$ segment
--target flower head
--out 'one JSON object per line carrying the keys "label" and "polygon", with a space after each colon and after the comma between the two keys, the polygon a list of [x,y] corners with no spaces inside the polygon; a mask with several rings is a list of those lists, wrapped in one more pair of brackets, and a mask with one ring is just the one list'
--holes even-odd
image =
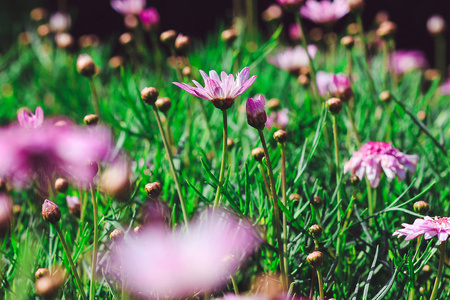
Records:
{"label": "flower head", "polygon": [[438,35],[443,33],[445,29],[446,25],[445,21],[442,16],[438,15],[432,15],[427,21],[427,28],[428,32],[432,35]]}
{"label": "flower head", "polygon": [[[283,50],[278,52],[275,56],[268,56],[267,61],[272,64],[281,69],[286,70],[293,73],[298,73],[301,68],[309,66],[309,59],[307,54],[304,48],[300,46],[297,46],[293,48],[289,47]],[[317,51],[317,47],[314,45],[308,45],[308,52],[312,60],[316,55]]]}
{"label": "flower head", "polygon": [[277,128],[282,129],[286,128],[287,125],[289,120],[289,110],[285,108],[281,110],[272,112],[271,114],[267,116],[267,121],[265,125],[269,129],[273,127]]}
{"label": "flower head", "polygon": [[366,173],[371,186],[375,188],[379,185],[382,170],[390,180],[396,177],[400,180],[406,179],[406,169],[413,173],[415,172],[417,163],[420,158],[416,155],[407,155],[401,152],[392,146],[392,143],[370,141],[361,147],[358,151],[354,152],[352,158],[344,164],[344,173],[351,171],[352,174],[357,176],[361,181]]}
{"label": "flower head", "polygon": [[413,224],[404,223],[401,225],[405,228],[394,231],[393,235],[401,236],[405,236],[405,240],[411,240],[422,235],[423,235],[426,240],[430,239],[433,237],[437,236],[440,241],[443,242],[447,240],[450,234],[450,218],[444,217],[440,218],[436,217],[433,218],[426,216],[422,219],[416,219]]}
{"label": "flower head", "polygon": [[294,23],[289,26],[289,36],[292,41],[299,41],[301,40],[303,35],[300,26],[296,23]]}
{"label": "flower head", "polygon": [[427,61],[423,52],[415,50],[410,51],[402,50],[398,50],[391,55],[391,67],[396,73],[401,74],[411,71],[415,69],[424,69],[427,65]]}
{"label": "flower head", "polygon": [[277,1],[285,10],[294,12],[297,11],[304,2],[304,0],[277,0]]}
{"label": "flower head", "polygon": [[141,13],[143,11],[146,4],[146,0],[111,0],[110,4],[111,4],[112,8],[118,12],[119,13],[125,15],[129,14],[133,14],[137,15]]}
{"label": "flower head", "polygon": [[450,95],[450,78],[446,78],[448,79],[440,86],[440,92],[444,95]]}
{"label": "flower head", "polygon": [[316,23],[321,24],[327,25],[332,24],[344,16],[349,12],[349,8],[348,4],[346,0],[335,0],[332,2],[328,0],[316,1],[318,0],[307,0],[304,6],[300,9],[300,13],[302,17],[306,18]]}
{"label": "flower head", "polygon": [[41,127],[44,121],[44,114],[42,108],[38,106],[35,111],[35,115],[30,111],[24,109],[17,113],[17,118],[19,123],[21,127],[26,128],[36,128]]}
{"label": "flower head", "polygon": [[145,29],[151,30],[158,27],[160,21],[160,17],[157,10],[153,7],[150,7],[140,12],[139,17]]}
{"label": "flower head", "polygon": [[58,12],[51,15],[49,20],[49,24],[50,28],[53,32],[59,32],[59,33],[68,31],[70,29],[71,25],[71,19],[70,15],[65,13]]}
{"label": "flower head", "polygon": [[265,109],[265,99],[263,95],[258,95],[253,98],[249,97],[246,103],[246,109],[248,124],[253,127],[257,129],[263,129],[267,120],[267,115]]}
{"label": "flower head", "polygon": [[209,291],[224,285],[246,257],[255,250],[259,242],[249,224],[223,211],[207,212],[189,226],[189,233],[179,231],[173,232],[167,231],[162,225],[145,227],[134,237],[121,243],[113,254],[114,262],[119,262],[124,273],[126,287],[132,292],[148,296],[163,295],[170,298],[188,297],[198,292]]}
{"label": "flower head", "polygon": [[192,81],[196,86],[195,88],[184,83],[172,82],[176,85],[193,95],[203,99],[210,100],[214,105],[216,107],[223,110],[230,108],[234,103],[235,98],[236,98],[247,90],[253,83],[256,78],[256,76],[249,77],[250,69],[246,67],[236,75],[236,81],[232,74],[227,75],[226,73],[222,71],[220,78],[216,71],[212,70],[209,73],[209,77],[204,71],[200,70],[200,71],[205,83],[205,88],[201,84],[194,80]]}
{"label": "flower head", "polygon": [[345,74],[341,73],[335,74],[331,73],[327,73],[323,71],[319,71],[317,74],[316,79],[318,89],[320,96],[327,97],[328,95],[340,98],[344,102],[348,101],[353,95],[353,93],[350,80]]}

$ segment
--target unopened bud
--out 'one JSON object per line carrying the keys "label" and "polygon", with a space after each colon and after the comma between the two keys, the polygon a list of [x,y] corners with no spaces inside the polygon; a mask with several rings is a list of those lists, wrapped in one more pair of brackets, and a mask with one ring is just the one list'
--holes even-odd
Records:
{"label": "unopened bud", "polygon": [[358,185],[359,181],[360,182],[359,178],[355,175],[352,175],[350,178],[350,184],[354,186]]}
{"label": "unopened bud", "polygon": [[256,147],[258,148],[253,149],[251,153],[253,158],[257,161],[260,162],[261,162],[265,155],[264,153],[264,149],[260,147]]}
{"label": "unopened bud", "polygon": [[302,86],[307,86],[309,83],[310,82],[308,76],[304,75],[305,74],[300,74],[297,79],[298,83]]}
{"label": "unopened bud", "polygon": [[48,17],[48,12],[45,8],[37,7],[39,8],[34,8],[30,13],[30,18],[34,21],[40,21]]}
{"label": "unopened bud", "polygon": [[130,29],[134,29],[138,26],[139,22],[137,17],[135,15],[131,14],[126,14],[124,18],[124,24],[126,28]]}
{"label": "unopened bud", "polygon": [[80,200],[77,196],[73,196],[67,195],[66,198],[66,200],[70,213],[76,217],[80,217],[81,209],[81,204]]}
{"label": "unopened bud", "polygon": [[320,208],[322,206],[323,202],[322,198],[319,196],[314,196],[312,200],[311,201],[311,205],[316,208]]}
{"label": "unopened bud", "polygon": [[182,73],[185,76],[190,76],[192,72],[192,70],[190,66],[185,66],[184,68],[183,66]]}
{"label": "unopened bud", "polygon": [[383,38],[387,38],[392,37],[395,33],[397,29],[397,28],[396,24],[390,21],[386,21],[382,23],[376,31],[377,35]]}
{"label": "unopened bud", "polygon": [[431,81],[432,81],[440,77],[440,73],[439,70],[435,69],[428,69],[424,72],[424,76],[426,80]]}
{"label": "unopened bud", "polygon": [[44,37],[50,34],[51,30],[50,26],[47,24],[43,24],[39,26],[38,26],[36,30],[39,36]]}
{"label": "unopened bud", "polygon": [[319,268],[322,266],[324,257],[323,253],[319,251],[315,251],[313,252],[307,256],[307,259],[308,263],[317,268]]}
{"label": "unopened bud", "polygon": [[227,138],[227,147],[229,150],[233,149],[233,148],[235,145],[235,143],[233,139],[231,138]]}
{"label": "unopened bud", "polygon": [[169,30],[162,32],[160,36],[160,40],[161,42],[166,44],[170,44],[174,43],[175,39],[177,35],[177,32],[174,30]]}
{"label": "unopened bud", "polygon": [[282,144],[286,143],[288,136],[287,132],[283,130],[278,130],[273,134],[273,138],[279,143]]}
{"label": "unopened bud", "polygon": [[155,104],[156,106],[161,112],[166,113],[171,107],[171,101],[168,97],[164,97],[156,100]]}
{"label": "unopened bud", "polygon": [[95,114],[88,114],[90,115],[86,115],[83,120],[86,125],[90,126],[97,125],[99,120],[98,116]]}
{"label": "unopened bud", "polygon": [[387,12],[385,11],[379,11],[375,16],[375,23],[379,25],[380,25],[384,22],[389,20],[389,16]]}
{"label": "unopened bud", "polygon": [[364,0],[347,0],[348,8],[349,6],[350,11],[355,12],[360,11],[364,8],[365,2],[364,4]]}
{"label": "unopened bud", "polygon": [[420,121],[424,121],[426,117],[426,112],[422,110],[417,113],[417,117]]}
{"label": "unopened bud", "polygon": [[351,36],[343,36],[345,37],[341,38],[341,42],[340,40],[341,45],[345,46],[348,50],[349,49],[353,48],[354,44],[354,38]]}
{"label": "unopened bud", "polygon": [[58,192],[63,193],[67,192],[69,185],[68,181],[64,178],[57,178],[55,182],[55,188]]}
{"label": "unopened bud", "polygon": [[175,40],[175,49],[180,52],[185,52],[189,47],[191,42],[189,37],[179,33]]}
{"label": "unopened bud", "polygon": [[42,209],[42,216],[45,221],[52,224],[56,224],[60,220],[61,216],[61,212],[58,206],[53,202],[47,199],[43,202]]}
{"label": "unopened bud", "polygon": [[338,115],[341,110],[343,106],[343,105],[342,101],[338,98],[332,98],[328,100],[327,99],[326,103],[329,112],[333,115]]}
{"label": "unopened bud", "polygon": [[119,38],[119,42],[123,45],[126,45],[130,43],[133,39],[133,35],[131,33],[127,32],[122,34],[121,34]]}
{"label": "unopened bud", "polygon": [[308,231],[311,236],[315,239],[319,239],[321,237],[323,230],[321,226],[316,224],[311,226]]}
{"label": "unopened bud", "polygon": [[429,265],[425,265],[422,269],[423,272],[427,273],[431,271],[431,267]]}
{"label": "unopened bud", "polygon": [[59,33],[55,35],[55,42],[58,47],[62,49],[66,49],[70,48],[75,45],[74,44],[75,42],[73,36],[67,33]]}
{"label": "unopened bud", "polygon": [[154,183],[149,183],[145,185],[145,191],[149,197],[154,198],[158,197],[161,193],[162,191],[162,187],[160,183],[158,182],[152,182]]}
{"label": "unopened bud", "polygon": [[110,239],[113,241],[121,241],[119,240],[123,239],[124,235],[123,231],[119,229],[114,229],[111,233],[110,235]]}
{"label": "unopened bud", "polygon": [[155,103],[158,97],[159,93],[156,88],[152,87],[145,87],[141,92],[141,97],[143,101],[147,104],[151,105]]}
{"label": "unopened bud", "polygon": [[267,107],[272,111],[276,111],[280,110],[281,107],[280,100],[275,98],[270,99],[267,103]]}
{"label": "unopened bud", "polygon": [[137,234],[143,229],[142,226],[136,226],[133,230],[133,232]]}
{"label": "unopened bud", "polygon": [[49,274],[50,274],[48,269],[44,268],[39,268],[35,273],[35,278],[37,279],[41,278],[45,276],[49,276]]}
{"label": "unopened bud", "polygon": [[427,202],[423,201],[418,201],[414,203],[413,207],[415,212],[421,215],[426,215],[428,212],[430,208],[429,204]]}
{"label": "unopened bud", "polygon": [[78,71],[81,75],[89,78],[95,75],[96,71],[96,66],[94,62],[91,57],[87,54],[82,54],[78,56],[76,66]]}
{"label": "unopened bud", "polygon": [[264,12],[263,10],[262,17],[263,21],[268,22],[274,21],[275,20],[279,20],[282,16],[283,12],[280,6],[273,4],[274,5],[270,5]]}
{"label": "unopened bud", "polygon": [[439,15],[434,15],[428,19],[427,24],[427,29],[430,34],[434,36],[442,34],[445,30],[446,24],[445,25],[445,20]]}
{"label": "unopened bud", "polygon": [[299,194],[295,193],[293,195],[292,193],[289,197],[289,200],[292,201],[299,201],[301,200],[301,196]]}
{"label": "unopened bud", "polygon": [[237,38],[237,34],[236,30],[231,28],[231,29],[224,30],[221,34],[221,39],[228,44],[232,44],[236,39]]}
{"label": "unopened bud", "polygon": [[380,95],[379,97],[380,101],[385,102],[389,102],[391,100],[391,96],[392,97],[390,92],[388,91],[383,91]]}
{"label": "unopened bud", "polygon": [[53,274],[41,277],[35,281],[35,289],[37,294],[47,299],[54,299],[57,295],[60,288],[63,284],[65,280],[64,276],[64,272],[61,270],[56,270]]}
{"label": "unopened bud", "polygon": [[357,35],[359,31],[359,27],[358,24],[354,23],[350,23],[346,28],[347,34],[351,36],[356,35]]}
{"label": "unopened bud", "polygon": [[115,69],[123,65],[124,64],[124,60],[123,57],[119,56],[114,56],[110,58],[108,62],[109,66],[113,69]]}

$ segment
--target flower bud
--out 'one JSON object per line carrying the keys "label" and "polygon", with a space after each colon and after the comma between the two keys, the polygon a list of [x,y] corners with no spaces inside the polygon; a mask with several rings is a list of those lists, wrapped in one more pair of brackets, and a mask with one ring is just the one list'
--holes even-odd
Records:
{"label": "flower bud", "polygon": [[110,239],[113,241],[119,241],[123,239],[124,235],[123,231],[119,229],[115,229],[111,232],[110,237]]}
{"label": "flower bud", "polygon": [[314,196],[312,200],[311,201],[311,205],[316,208],[320,208],[322,206],[323,202],[322,198],[319,196]]}
{"label": "flower bud", "polygon": [[351,36],[343,36],[345,37],[341,38],[341,42],[340,40],[341,45],[345,46],[348,50],[349,49],[353,48],[354,44],[354,38]]}
{"label": "flower bud", "polygon": [[47,24],[43,24],[39,26],[38,26],[36,30],[39,36],[44,37],[50,34],[51,30],[49,25]]}
{"label": "flower bud", "polygon": [[343,105],[342,101],[338,98],[332,98],[328,100],[327,99],[326,104],[327,105],[329,112],[333,115],[338,115],[341,110],[343,106]]}
{"label": "flower bud", "polygon": [[346,28],[347,34],[351,36],[356,35],[357,35],[359,31],[359,27],[358,24],[354,23],[350,23]]}
{"label": "flower bud", "polygon": [[156,88],[152,87],[145,87],[141,92],[141,97],[142,99],[145,103],[150,105],[155,104],[156,101],[159,94],[159,93]]}
{"label": "flower bud", "polygon": [[376,31],[377,35],[381,37],[382,38],[387,38],[392,37],[395,33],[397,29],[397,28],[396,24],[390,21],[386,21],[382,23],[381,23],[379,27]]}
{"label": "flower bud", "polygon": [[414,203],[413,207],[415,212],[421,215],[426,215],[428,212],[430,208],[429,204],[427,202],[423,201],[418,201]]}
{"label": "flower bud", "polygon": [[295,193],[293,195],[292,193],[289,197],[289,200],[292,201],[299,201],[301,200],[301,196],[299,194]]}
{"label": "flower bud", "polygon": [[75,41],[74,40],[73,36],[67,33],[59,33],[55,35],[55,42],[58,47],[62,49],[68,49],[74,46]]}
{"label": "flower bud", "polygon": [[121,34],[119,38],[119,42],[123,45],[126,45],[130,43],[133,39],[133,35],[131,33],[127,32],[126,32],[122,34]]}
{"label": "flower bud", "polygon": [[427,273],[431,271],[431,267],[427,264],[428,265],[424,265],[423,269],[422,267],[422,272],[423,272]]}
{"label": "flower bud", "polygon": [[439,15],[434,15],[428,19],[427,24],[427,29],[430,34],[434,36],[442,34],[445,30],[446,24],[445,25],[445,20]]}
{"label": "flower bud", "polygon": [[259,130],[262,130],[265,126],[265,124],[267,120],[267,115],[265,109],[265,98],[261,95],[257,95],[254,99],[249,97],[247,100],[246,105],[246,111],[248,124],[253,127]]}
{"label": "flower bud", "polygon": [[49,276],[49,274],[50,274],[48,269],[44,268],[39,268],[35,273],[35,278],[37,279],[41,278],[45,276]]}
{"label": "flower bud", "polygon": [[89,78],[95,75],[96,71],[96,66],[94,62],[91,57],[87,54],[82,54],[78,56],[76,66],[78,71],[81,75]]}
{"label": "flower bud", "polygon": [[48,17],[48,11],[44,8],[38,7],[31,10],[30,14],[30,18],[34,21],[40,21]]}
{"label": "flower bud", "polygon": [[43,202],[42,209],[42,216],[45,221],[52,224],[56,224],[60,220],[61,216],[61,212],[58,206],[53,202],[47,199]]}
{"label": "flower bud", "polygon": [[161,42],[169,45],[170,44],[174,43],[175,39],[176,39],[177,33],[175,30],[169,30],[162,32],[160,36],[160,40]]}
{"label": "flower bud", "polygon": [[99,38],[97,35],[93,34],[86,34],[88,35],[83,35],[78,38],[78,43],[81,48],[93,47],[98,45],[99,43]]}
{"label": "flower bud", "polygon": [[273,134],[273,138],[277,141],[277,143],[283,144],[286,143],[288,135],[286,131],[282,130],[278,130]]}
{"label": "flower bud", "polygon": [[302,86],[307,86],[309,83],[310,82],[308,76],[304,75],[305,74],[300,74],[297,79],[298,83]]}
{"label": "flower bud", "polygon": [[119,56],[114,56],[110,58],[108,62],[109,66],[113,69],[115,69],[123,65],[124,64],[124,60],[123,57]]}
{"label": "flower bud", "polygon": [[86,115],[83,120],[86,125],[90,126],[97,125],[99,120],[98,116],[95,114],[88,114],[90,115]]}
{"label": "flower bud", "polygon": [[53,274],[41,277],[35,281],[35,289],[37,294],[47,299],[54,299],[57,295],[60,288],[63,284],[65,280],[64,272],[61,270],[56,270]]}
{"label": "flower bud", "polygon": [[145,185],[145,191],[149,197],[153,198],[157,198],[161,193],[162,191],[162,187],[160,183],[158,182],[152,182],[154,183],[149,183]]}
{"label": "flower bud", "polygon": [[441,74],[440,74],[439,70],[435,69],[428,69],[424,72],[424,76],[426,80],[431,81],[436,80],[434,79],[440,78]]}
{"label": "flower bud", "polygon": [[358,177],[356,175],[352,175],[350,178],[350,183],[352,186],[356,186],[358,185],[360,181]]}
{"label": "flower bud", "polygon": [[254,149],[253,149],[251,153],[253,158],[257,161],[260,162],[261,162],[265,155],[264,153],[264,149],[262,147],[258,147]]}
{"label": "flower bud", "polygon": [[182,70],[182,74],[185,76],[190,76],[192,72],[192,70],[190,66],[185,66]]}
{"label": "flower bud", "polygon": [[307,260],[309,264],[310,264],[314,267],[318,268],[322,267],[323,262],[323,258],[324,256],[322,252],[318,251],[315,251],[313,252],[307,256]]}
{"label": "flower bud", "polygon": [[304,0],[277,0],[279,4],[283,7],[284,10],[297,13],[297,12],[304,2]]}
{"label": "flower bud", "polygon": [[81,204],[80,200],[77,196],[73,196],[67,195],[66,198],[66,200],[70,213],[76,217],[80,217],[81,208]]}
{"label": "flower bud", "polygon": [[136,226],[133,230],[133,232],[137,234],[143,229],[142,226]]}
{"label": "flower bud", "polygon": [[231,44],[235,41],[237,37],[237,33],[235,29],[231,28],[231,29],[224,30],[221,34],[221,37],[222,41],[226,42],[227,44]]}
{"label": "flower bud", "polygon": [[64,178],[57,178],[55,182],[55,188],[58,192],[62,193],[66,193],[68,189],[69,185],[68,181]]}
{"label": "flower bud", "polygon": [[375,16],[375,23],[379,25],[380,25],[384,22],[389,20],[389,16],[387,12],[385,11],[379,11]]}
{"label": "flower bud", "polygon": [[175,49],[180,52],[185,52],[189,47],[191,42],[189,37],[179,33],[175,40]]}
{"label": "flower bud", "polygon": [[380,101],[384,102],[388,102],[387,103],[391,100],[391,95],[389,91],[383,91],[380,95],[379,97]]}
{"label": "flower bud", "polygon": [[360,11],[364,8],[365,2],[364,4],[364,0],[347,0],[348,8],[349,6],[350,11],[355,12]]}
{"label": "flower bud", "polygon": [[227,147],[229,150],[233,149],[233,148],[235,145],[235,143],[233,139],[228,137],[227,140]]}
{"label": "flower bud", "polygon": [[136,28],[137,27],[139,23],[138,19],[135,15],[131,14],[126,14],[124,18],[124,23],[125,27],[131,30]]}
{"label": "flower bud", "polygon": [[270,99],[267,103],[267,107],[272,111],[276,111],[280,110],[281,107],[280,100],[275,98]]}
{"label": "flower bud", "polygon": [[272,4],[264,11],[263,12],[261,16],[263,20],[263,21],[268,22],[281,19],[283,12],[280,6],[276,5],[277,4]]}
{"label": "flower bud", "polygon": [[171,107],[171,101],[168,97],[164,97],[156,100],[155,104],[156,106],[161,112],[166,113]]}
{"label": "flower bud", "polygon": [[121,157],[113,163],[106,169],[104,171],[100,179],[100,186],[103,191],[107,194],[116,199],[121,201],[125,201],[129,200],[129,196],[131,193],[131,182],[130,178],[131,174],[131,171],[129,163],[127,159],[123,157]]}
{"label": "flower bud", "polygon": [[417,117],[420,121],[424,121],[426,117],[426,112],[422,110],[417,113]]}
{"label": "flower bud", "polygon": [[321,237],[322,233],[323,230],[321,226],[316,224],[311,226],[308,231],[311,236],[315,239],[319,239]]}

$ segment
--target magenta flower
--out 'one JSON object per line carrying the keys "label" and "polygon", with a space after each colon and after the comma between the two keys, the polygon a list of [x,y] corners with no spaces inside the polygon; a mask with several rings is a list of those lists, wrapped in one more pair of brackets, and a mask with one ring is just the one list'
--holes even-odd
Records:
{"label": "magenta flower", "polygon": [[285,109],[280,110],[275,112],[272,112],[267,118],[266,127],[269,129],[273,127],[280,129],[285,129],[288,123],[289,119],[289,110],[285,108]]}
{"label": "magenta flower", "polygon": [[387,143],[383,142],[370,141],[361,147],[358,151],[354,152],[351,159],[344,164],[344,173],[351,171],[352,174],[357,176],[361,181],[366,173],[371,186],[375,188],[379,185],[382,170],[390,180],[396,177],[400,180],[406,179],[406,168],[412,173],[415,172],[417,163],[420,158],[416,155],[407,155],[401,152],[397,149],[393,147],[391,142]]}
{"label": "magenta flower", "polygon": [[349,12],[349,7],[346,0],[335,0],[332,2],[328,0],[316,1],[318,0],[307,0],[304,6],[301,7],[300,12],[301,16],[310,20],[316,23],[326,25],[331,25],[344,16]]}
{"label": "magenta flower", "polygon": [[157,10],[153,7],[150,7],[140,12],[139,17],[144,27],[145,28],[150,30],[159,27],[160,17]]}
{"label": "magenta flower", "polygon": [[289,11],[296,12],[301,5],[303,4],[304,0],[277,0],[277,1],[285,10]]}
{"label": "magenta flower", "polygon": [[319,93],[322,97],[326,97],[331,96],[336,97],[340,99],[345,102],[349,100],[353,95],[350,79],[346,75],[342,73],[335,74],[331,73],[327,73],[323,71],[319,71],[316,76],[316,80]]}
{"label": "magenta flower", "polygon": [[409,51],[403,50],[398,50],[393,53],[390,57],[391,65],[391,69],[398,74],[402,74],[416,69],[424,69],[427,65],[427,61],[423,52],[416,50]]}
{"label": "magenta flower", "polygon": [[[281,69],[286,70],[293,73],[298,73],[301,68],[309,66],[309,60],[306,52],[304,48],[300,46],[297,46],[294,48],[289,47],[284,50],[279,52],[274,56],[268,56],[267,61],[272,64]],[[317,51],[317,47],[314,45],[308,45],[308,52],[312,60],[316,55]]]}
{"label": "magenta flower", "polygon": [[267,115],[265,109],[265,99],[263,95],[257,95],[254,99],[250,97],[247,99],[246,106],[246,111],[248,123],[251,126],[257,129],[263,129],[267,120]]}
{"label": "magenta flower", "polygon": [[294,23],[289,26],[289,36],[292,41],[300,41],[302,38],[303,34],[302,34],[300,26],[296,23]]}
{"label": "magenta flower", "polygon": [[42,108],[38,106],[35,111],[35,115],[30,111],[24,109],[20,112],[17,113],[17,118],[19,123],[21,127],[26,128],[36,128],[41,127],[44,121],[44,114]]}
{"label": "magenta flower", "polygon": [[122,269],[126,286],[129,291],[145,297],[184,298],[203,292],[210,292],[226,284],[242,262],[259,246],[259,240],[250,224],[225,212],[216,210],[216,212],[207,212],[201,216],[189,226],[189,233],[180,230],[172,232],[161,226],[154,226],[144,227],[137,236],[124,241],[118,245],[117,249],[113,254],[113,265],[119,263]]}
{"label": "magenta flower", "polygon": [[249,78],[250,69],[246,67],[236,75],[236,81],[232,74],[228,75],[222,71],[221,73],[221,77],[219,77],[216,71],[212,70],[209,73],[209,77],[204,71],[200,70],[200,71],[205,83],[205,88],[201,84],[194,80],[192,81],[196,86],[195,88],[184,83],[172,82],[176,85],[193,95],[203,99],[210,100],[214,106],[220,109],[225,110],[231,107],[234,103],[235,98],[236,98],[247,90],[254,82],[257,76],[253,76]]}
{"label": "magenta flower", "polygon": [[440,87],[440,92],[444,95],[450,95],[450,78],[448,78]]}
{"label": "magenta flower", "polygon": [[427,240],[437,236],[440,241],[443,242],[447,240],[449,236],[450,232],[450,218],[444,217],[440,218],[436,217],[434,219],[425,215],[424,219],[416,219],[413,224],[404,223],[401,225],[405,228],[394,231],[393,235],[401,236],[405,236],[405,240],[411,240],[424,234],[424,238]]}
{"label": "magenta flower", "polygon": [[125,15],[131,14],[138,15],[143,11],[146,4],[146,0],[111,0],[110,4],[111,4],[112,8],[118,12],[119,13]]}

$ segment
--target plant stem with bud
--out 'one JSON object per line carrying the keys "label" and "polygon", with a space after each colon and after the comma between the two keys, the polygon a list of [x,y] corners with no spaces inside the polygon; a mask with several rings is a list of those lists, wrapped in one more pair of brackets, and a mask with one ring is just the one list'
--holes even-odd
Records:
{"label": "plant stem with bud", "polygon": [[89,83],[91,90],[94,107],[94,110],[97,116],[100,118],[100,111],[98,101],[98,96],[97,91],[94,84],[93,79],[91,76],[89,79]]}
{"label": "plant stem with bud", "polygon": [[[286,154],[285,143],[278,143],[280,147],[281,152],[282,182],[282,199],[283,205],[287,208],[287,193],[286,170]],[[283,258],[283,259],[284,266],[286,274],[288,271],[288,260],[287,256],[288,250],[287,252],[288,242],[287,221],[287,217],[285,213],[282,214],[283,234],[283,251],[285,254]]]}
{"label": "plant stem with bud", "polygon": [[228,131],[227,124],[227,111],[225,108],[223,111],[222,109],[223,117],[223,144],[222,159],[219,177],[219,181],[218,186],[216,192],[214,203],[214,208],[216,208],[220,203],[220,196],[222,191],[224,179],[225,169],[227,157],[227,135]]}

